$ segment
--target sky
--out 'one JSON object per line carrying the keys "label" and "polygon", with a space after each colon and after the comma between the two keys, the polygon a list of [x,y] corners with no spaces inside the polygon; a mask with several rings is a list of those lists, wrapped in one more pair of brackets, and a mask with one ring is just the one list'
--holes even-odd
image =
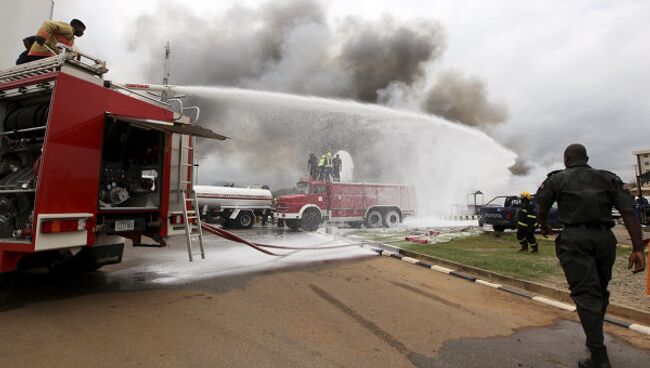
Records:
{"label": "sky", "polygon": [[[479,127],[501,143],[517,152],[525,162],[545,168],[561,162],[562,150],[570,143],[578,142],[586,145],[593,166],[617,172],[626,182],[633,179],[635,161],[631,151],[650,148],[648,117],[650,113],[650,43],[646,39],[650,31],[650,2],[625,0],[615,1],[471,1],[453,0],[441,1],[335,0],[323,3],[325,22],[337,33],[351,17],[379,27],[386,15],[415,30],[421,24],[438,24],[444,39],[444,52],[423,65],[424,73],[413,85],[439,79],[441,70],[452,70],[467,80],[479,81],[490,103],[505,107],[507,114],[503,121]],[[161,61],[164,43],[157,35],[179,29],[190,34],[194,27],[202,31],[215,29],[219,34],[203,34],[202,39],[217,38],[229,30],[211,22],[228,20],[223,15],[235,6],[257,8],[269,1],[135,1],[113,0],[100,7],[98,1],[56,0],[54,19],[68,20],[77,17],[88,25],[87,33],[75,43],[81,49],[108,61],[110,80],[160,83],[153,72],[158,64],[151,55],[159,49]],[[0,64],[9,66],[20,51],[22,39],[49,14],[50,0],[0,0],[0,20],[6,27],[1,37]],[[172,57],[193,58],[192,44],[197,38],[183,35],[172,42]],[[158,18],[160,8],[182,5],[200,24],[181,24],[190,18],[179,13]],[[411,100],[392,102],[393,107],[417,110]],[[425,94],[427,89],[411,86],[410,95]],[[147,15],[151,18],[145,23],[140,21]],[[185,52],[181,57],[175,50]],[[257,83],[262,90],[266,85]]]}

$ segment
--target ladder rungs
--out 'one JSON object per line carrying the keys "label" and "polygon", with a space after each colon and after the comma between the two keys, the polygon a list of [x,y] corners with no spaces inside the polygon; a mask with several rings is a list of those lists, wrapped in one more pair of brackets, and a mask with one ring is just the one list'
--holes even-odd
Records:
{"label": "ladder rungs", "polygon": [[186,198],[186,201],[195,201],[198,199],[194,198]]}
{"label": "ladder rungs", "polygon": [[187,216],[188,219],[196,219],[199,217],[195,216]]}
{"label": "ladder rungs", "polygon": [[194,165],[192,164],[186,164],[184,163],[180,165],[183,165],[181,166],[194,167]]}
{"label": "ladder rungs", "polygon": [[180,183],[185,184],[189,184],[193,182],[186,180],[185,180],[180,180]]}
{"label": "ladder rungs", "polygon": [[182,148],[190,150],[191,150],[195,149],[191,146],[182,146]]}

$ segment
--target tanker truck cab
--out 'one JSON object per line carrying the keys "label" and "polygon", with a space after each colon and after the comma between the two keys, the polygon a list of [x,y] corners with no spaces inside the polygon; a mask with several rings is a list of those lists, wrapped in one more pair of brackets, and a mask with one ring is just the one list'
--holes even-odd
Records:
{"label": "tanker truck cab", "polygon": [[225,137],[191,124],[191,119],[164,102],[106,82],[101,76],[107,71],[104,62],[79,52],[64,49],[59,55],[20,65],[0,71],[0,273],[33,266],[46,266],[52,269],[86,271],[121,262],[125,240],[129,239],[135,245],[149,245],[164,246],[166,237],[174,235],[173,218],[187,205],[181,196],[192,188],[189,168],[192,156],[193,137],[221,139]]}
{"label": "tanker truck cab", "polygon": [[304,180],[297,183],[294,194],[279,196],[275,216],[278,221],[283,222],[292,230],[298,230],[315,231],[322,222],[327,221],[331,223],[346,224],[353,227],[359,227],[364,224],[368,227],[396,227],[407,216],[414,215],[416,206],[415,191],[413,187],[397,184],[358,183]]}

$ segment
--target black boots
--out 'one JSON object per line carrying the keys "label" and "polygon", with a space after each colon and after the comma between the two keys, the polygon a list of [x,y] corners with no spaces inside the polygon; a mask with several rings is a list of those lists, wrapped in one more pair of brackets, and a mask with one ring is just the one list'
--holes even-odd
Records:
{"label": "black boots", "polygon": [[532,246],[531,249],[531,253],[533,253],[534,254],[539,252],[538,250],[538,246]]}
{"label": "black boots", "polygon": [[588,359],[581,360],[577,363],[579,368],[611,368],[606,349],[602,348],[603,349],[591,350],[591,357]]}

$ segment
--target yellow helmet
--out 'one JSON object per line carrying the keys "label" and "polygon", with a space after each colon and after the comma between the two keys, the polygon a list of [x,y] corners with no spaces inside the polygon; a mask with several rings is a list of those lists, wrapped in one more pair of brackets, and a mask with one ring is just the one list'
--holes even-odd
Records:
{"label": "yellow helmet", "polygon": [[532,194],[529,192],[525,191],[520,193],[520,197],[523,198],[530,200],[532,200]]}

